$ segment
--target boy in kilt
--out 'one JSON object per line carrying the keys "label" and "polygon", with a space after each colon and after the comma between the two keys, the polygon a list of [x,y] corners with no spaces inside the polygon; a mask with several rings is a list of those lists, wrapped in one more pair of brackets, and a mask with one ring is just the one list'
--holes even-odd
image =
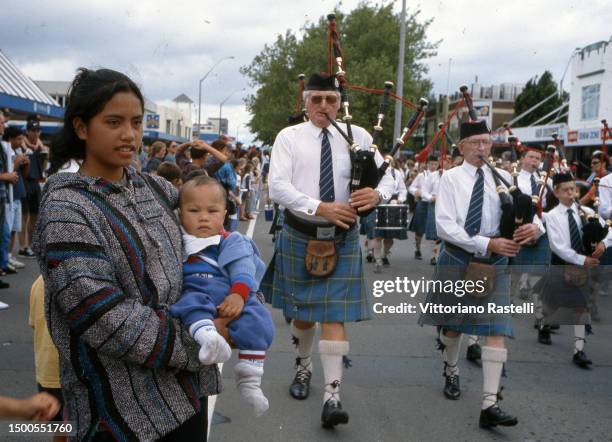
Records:
{"label": "boy in kilt", "polygon": [[[555,196],[559,199],[559,205],[544,215],[552,251],[551,266],[544,288],[542,296],[544,315],[544,325],[539,331],[539,342],[551,345],[549,324],[573,324],[575,343],[574,348],[573,363],[582,368],[588,368],[592,363],[584,351],[585,339],[591,320],[589,300],[591,290],[590,283],[605,251],[612,243],[612,231],[603,241],[598,243],[591,254],[587,255],[583,241],[581,225],[584,221],[580,212],[588,212],[587,215],[594,215],[589,208],[577,205],[574,199],[576,188],[574,178],[568,173],[558,173],[553,178],[553,188]],[[582,281],[573,271],[570,275],[568,271],[582,268],[585,276]],[[604,220],[598,217],[598,221],[604,226]]]}
{"label": "boy in kilt", "polygon": [[[536,308],[536,320],[540,323],[542,316],[539,294],[542,284],[531,285],[533,279],[541,279],[544,275],[549,264],[551,255],[547,235],[543,234],[535,243],[521,248],[518,254],[510,260],[512,275],[512,297],[519,293],[519,299],[527,300],[532,291]],[[541,179],[539,174],[540,166],[544,153],[543,147],[525,147],[520,154],[520,171],[516,177],[515,182],[522,193],[530,195],[534,198],[539,198],[541,188],[539,183]],[[551,186],[550,178],[543,192],[541,206],[548,210],[547,203],[548,190]],[[534,287],[539,289],[534,292]]]}
{"label": "boy in kilt", "polygon": [[[349,352],[349,344],[343,323],[370,319],[370,312],[365,291],[358,229],[354,227],[359,214],[376,206],[380,201],[389,199],[393,190],[393,181],[388,170],[375,190],[368,187],[350,193],[351,163],[347,143],[328,120],[335,118],[340,106],[340,96],[334,76],[313,74],[306,85],[304,99],[309,121],[283,129],[278,135],[273,146],[270,165],[269,188],[270,198],[285,207],[284,223],[276,244],[275,254],[264,277],[262,288],[267,300],[275,308],[282,309],[285,316],[292,319],[291,327],[297,355],[295,376],[290,388],[291,397],[301,400],[308,398],[312,368],[311,358],[316,323],[321,323],[321,337],[318,344],[325,382],[322,417],[323,427],[330,428],[348,421],[348,413],[342,408],[339,392],[342,379],[343,359]],[[353,138],[362,148],[370,145],[373,139],[362,127],[352,126]],[[378,166],[383,163],[383,158],[378,152],[375,159]],[[336,257],[335,266],[322,259]]]}
{"label": "boy in kilt", "polygon": [[[427,296],[426,304],[456,307],[460,305],[475,307],[492,303],[502,307],[510,304],[509,294],[510,282],[507,272],[508,257],[515,256],[522,245],[532,241],[544,232],[541,223],[526,224],[515,230],[513,240],[499,237],[501,206],[492,172],[484,163],[492,147],[490,132],[484,121],[461,123],[459,148],[464,157],[464,163],[447,171],[441,177],[436,205],[436,223],[437,233],[443,243],[434,274],[434,281],[462,283],[466,276],[465,272],[473,264],[489,268],[496,281],[486,297],[478,297],[471,293],[445,293],[430,291]],[[503,365],[508,360],[504,337],[513,335],[510,314],[492,313],[476,314],[457,311],[451,314],[425,313],[419,319],[420,324],[435,325],[439,327],[444,359],[445,396],[450,399],[458,399],[461,393],[457,363],[462,333],[487,337],[482,350],[483,386],[483,399],[479,424],[483,428],[517,425],[517,418],[501,410],[499,406],[499,388]],[[510,181],[508,172],[497,170],[500,174]]]}

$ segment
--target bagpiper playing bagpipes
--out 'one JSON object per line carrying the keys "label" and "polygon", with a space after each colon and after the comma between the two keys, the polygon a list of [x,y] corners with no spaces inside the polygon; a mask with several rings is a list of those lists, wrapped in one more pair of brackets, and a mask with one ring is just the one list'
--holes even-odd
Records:
{"label": "bagpiper playing bagpipes", "polygon": [[503,309],[510,306],[510,279],[506,271],[509,257],[516,256],[521,246],[537,240],[545,231],[538,218],[531,198],[510,184],[512,178],[507,172],[493,167],[487,159],[492,146],[490,131],[484,121],[478,121],[467,87],[461,88],[470,120],[461,124],[459,147],[464,157],[463,165],[445,171],[440,181],[435,213],[437,233],[443,243],[434,274],[434,280],[445,283],[451,281],[462,286],[470,281],[482,283],[479,289],[447,292],[433,290],[428,293],[426,304],[446,306],[451,313],[437,313],[433,310],[420,316],[419,323],[423,325],[433,325],[441,327],[440,340],[443,348],[445,385],[444,394],[449,399],[459,399],[461,393],[457,363],[462,334],[485,336],[487,340],[482,348],[483,398],[479,423],[482,428],[517,425],[518,419],[499,408],[501,373],[508,356],[504,338],[513,336],[510,314],[493,312],[473,313],[477,307],[492,304]]}
{"label": "bagpiper playing bagpipes", "polygon": [[[283,310],[284,315],[292,320],[291,329],[296,351],[296,372],[289,389],[292,398],[302,400],[308,398],[312,371],[312,355],[316,323],[321,323],[321,336],[318,344],[325,384],[323,397],[322,424],[325,428],[347,423],[349,418],[340,401],[340,386],[349,346],[343,323],[369,319],[371,314],[365,289],[358,230],[354,227],[358,216],[367,215],[382,201],[390,200],[395,185],[386,162],[378,150],[382,119],[379,114],[373,137],[365,129],[351,124],[344,63],[334,15],[329,15],[329,58],[328,74],[312,74],[303,88],[307,121],[285,128],[277,135],[272,151],[269,180],[270,199],[285,208],[283,225],[276,241],[275,252],[262,283],[262,290],[272,306]],[[415,125],[409,123],[394,148],[395,152],[408,140],[425,112],[422,108],[415,119]],[[342,107],[342,122],[336,122],[336,115]],[[336,75],[332,74],[333,65],[337,67]]]}

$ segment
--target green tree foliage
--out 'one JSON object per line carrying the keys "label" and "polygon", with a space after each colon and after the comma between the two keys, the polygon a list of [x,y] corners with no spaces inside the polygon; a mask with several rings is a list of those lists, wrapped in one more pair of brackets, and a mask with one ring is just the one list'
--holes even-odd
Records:
{"label": "green tree foliage", "polygon": [[[266,45],[250,64],[241,68],[241,73],[248,77],[251,86],[256,89],[256,93],[247,97],[245,102],[253,117],[248,125],[259,141],[269,145],[273,144],[276,134],[287,125],[287,117],[295,112],[298,89],[298,74],[305,73],[307,79],[314,72],[327,72],[327,17],[320,17],[317,23],[307,23],[301,30],[299,38],[291,29],[283,35],[279,35],[273,44]],[[347,15],[335,9],[337,26],[343,51],[346,75],[349,84],[382,90],[386,80],[395,82],[399,47],[400,16],[393,12],[393,4],[372,5],[365,1]],[[439,43],[427,42],[426,31],[432,20],[421,20],[418,11],[407,13],[404,84],[403,96],[414,102],[421,96],[427,96],[431,90],[432,84],[425,76],[428,70],[421,61],[434,55]],[[380,97],[359,91],[349,90],[349,101],[354,123],[370,130],[375,121]],[[391,102],[384,125],[383,138],[388,145],[392,143],[394,107]],[[403,117],[404,123],[412,111],[404,107]]]}
{"label": "green tree foliage", "polygon": [[[539,79],[537,77],[528,81],[520,95],[516,98],[514,106],[514,117],[519,115],[554,93],[558,92],[557,84],[553,79],[552,73],[546,70]],[[551,112],[560,106],[564,102],[568,100],[568,94],[564,92],[561,97],[557,96],[549,100],[529,114],[517,121],[517,126],[528,126]],[[554,119],[554,113],[550,118],[538,124],[543,124]],[[563,118],[556,122],[567,122],[567,115]],[[559,116],[567,112],[567,107],[561,111]]]}

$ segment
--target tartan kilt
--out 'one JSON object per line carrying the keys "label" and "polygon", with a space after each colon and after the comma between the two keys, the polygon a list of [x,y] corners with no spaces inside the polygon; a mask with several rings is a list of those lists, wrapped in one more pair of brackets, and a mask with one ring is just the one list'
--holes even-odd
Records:
{"label": "tartan kilt", "polygon": [[418,235],[423,235],[425,232],[427,217],[427,213],[428,203],[424,201],[417,201],[414,214],[410,222],[408,230],[414,232]]}
{"label": "tartan kilt", "polygon": [[282,309],[285,317],[310,322],[348,322],[366,320],[371,318],[370,306],[366,294],[358,230],[354,229],[335,238],[338,260],[333,274],[325,278],[313,277],[306,272],[304,259],[307,242],[311,238],[285,224],[277,240],[274,256],[269,265],[261,285],[266,301],[274,308]]}
{"label": "tartan kilt", "polygon": [[376,212],[375,210],[366,216],[360,218],[360,234],[366,236],[368,240],[370,240],[377,236],[375,234],[375,228]]}
{"label": "tartan kilt", "polygon": [[427,240],[435,241],[438,240],[435,218],[435,202],[429,202],[427,208],[426,227],[425,231],[425,235]]}
{"label": "tartan kilt", "polygon": [[375,237],[386,239],[390,239],[405,240],[408,238],[408,229],[385,230],[375,229]]}
{"label": "tartan kilt", "polygon": [[[480,336],[502,336],[513,337],[513,331],[510,314],[487,313],[486,307],[489,302],[495,303],[499,306],[507,306],[511,305],[510,296],[510,276],[507,272],[508,257],[496,256],[490,263],[496,265],[496,282],[493,293],[484,298],[476,298],[466,294],[459,298],[455,294],[431,292],[427,293],[426,303],[449,305],[476,306],[485,305],[485,313],[481,314],[467,313],[422,313],[419,319],[419,324],[441,326],[445,329]],[[461,281],[470,259],[470,254],[455,249],[449,250],[443,242],[432,279],[438,281]]]}
{"label": "tartan kilt", "polygon": [[543,323],[548,324],[571,325],[591,324],[591,319],[589,310],[591,291],[591,279],[593,276],[593,269],[589,270],[589,281],[583,287],[573,287],[566,283],[564,277],[564,271],[565,265],[555,264],[550,266],[546,275],[541,297],[543,316],[544,314]]}
{"label": "tartan kilt", "polygon": [[545,273],[550,265],[551,259],[551,250],[547,234],[543,234],[533,246],[521,246],[519,253],[514,257],[510,258],[511,271],[515,273],[526,273],[541,274]]}

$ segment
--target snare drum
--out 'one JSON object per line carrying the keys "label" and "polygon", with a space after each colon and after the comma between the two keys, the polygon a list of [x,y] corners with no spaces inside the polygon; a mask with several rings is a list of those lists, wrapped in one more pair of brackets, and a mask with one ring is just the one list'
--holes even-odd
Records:
{"label": "snare drum", "polygon": [[376,230],[408,230],[408,206],[404,204],[384,204],[376,207]]}

